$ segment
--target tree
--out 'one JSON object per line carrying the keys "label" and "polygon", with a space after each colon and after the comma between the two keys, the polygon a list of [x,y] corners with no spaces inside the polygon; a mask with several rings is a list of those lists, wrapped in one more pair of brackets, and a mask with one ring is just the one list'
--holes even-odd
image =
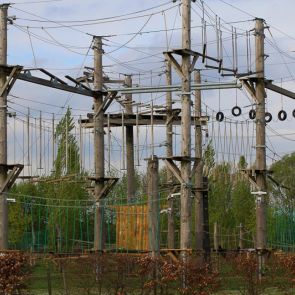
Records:
{"label": "tree", "polygon": [[[50,176],[40,178],[37,183],[19,183],[12,190],[20,196],[16,198],[19,206],[15,206],[16,211],[10,211],[10,227],[12,231],[10,236],[11,242],[15,244],[23,238],[21,233],[26,231],[31,233],[31,237],[30,242],[32,250],[53,250],[68,251],[75,240],[81,240],[85,239],[86,233],[82,228],[87,220],[89,223],[93,221],[92,213],[86,205],[81,205],[81,200],[89,200],[89,195],[86,190],[87,183],[85,179],[85,173],[80,173],[79,149],[75,135],[73,133],[75,126],[69,107],[57,126],[55,134],[57,145],[57,154],[54,164],[54,170]],[[19,220],[15,219],[15,214],[22,216],[23,213],[26,218]],[[93,233],[93,226],[89,226],[89,235]],[[26,226],[24,226],[24,220],[28,220]],[[62,177],[67,176],[66,182]]]}
{"label": "tree", "polygon": [[295,153],[291,154],[285,155],[282,159],[276,162],[271,166],[270,170],[273,171],[272,177],[277,182],[275,183],[272,181],[268,183],[272,203],[280,207],[284,211],[289,213],[293,213],[295,208],[295,168],[294,170],[295,164]]}
{"label": "tree", "polygon": [[73,118],[71,115],[71,111],[69,107],[64,116],[58,124],[56,128],[55,134],[55,138],[57,142],[58,147],[57,154],[54,164],[55,171],[54,172],[55,176],[62,176],[62,175],[78,173],[80,172],[80,164],[79,157],[80,159],[79,148],[76,139],[75,135],[70,132],[74,130],[75,126]]}

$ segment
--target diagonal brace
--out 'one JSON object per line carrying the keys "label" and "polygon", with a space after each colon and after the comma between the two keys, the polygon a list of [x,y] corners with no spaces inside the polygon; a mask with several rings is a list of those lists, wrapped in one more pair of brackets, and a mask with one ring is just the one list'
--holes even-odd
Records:
{"label": "diagonal brace", "polygon": [[182,71],[182,67],[180,66],[178,62],[173,56],[171,52],[164,52],[164,54],[165,58],[171,62],[171,64],[178,74],[183,78],[185,78],[185,77]]}
{"label": "diagonal brace", "polygon": [[242,80],[240,80],[243,86],[254,100],[256,100],[255,89],[253,84],[251,85],[248,81]]}
{"label": "diagonal brace", "polygon": [[105,112],[112,102],[116,96],[117,94],[116,90],[115,92],[109,92],[105,99],[104,100],[102,104],[96,113],[95,112],[94,118],[98,118],[96,117],[102,112],[100,111],[104,111]]}
{"label": "diagonal brace", "polygon": [[9,93],[14,84],[17,79],[18,74],[21,72],[22,68],[23,67],[18,66],[14,66],[11,71],[7,79],[6,80],[5,84],[3,86],[0,91],[0,96],[3,96],[4,92],[7,91],[7,95]]}
{"label": "diagonal brace", "polygon": [[12,169],[7,176],[7,177],[3,185],[0,189],[0,193],[1,195],[4,191],[8,191],[13,185],[15,181],[18,177],[23,169],[24,166],[19,164],[20,165],[15,165]]}
{"label": "diagonal brace", "polygon": [[172,159],[164,159],[164,161],[167,167],[173,174],[181,184],[186,182],[182,179],[181,172],[180,170],[177,166],[173,161]]}
{"label": "diagonal brace", "polygon": [[117,182],[118,180],[118,178],[111,178],[113,179],[109,179],[100,192],[97,198],[97,200],[100,200],[105,198]]}

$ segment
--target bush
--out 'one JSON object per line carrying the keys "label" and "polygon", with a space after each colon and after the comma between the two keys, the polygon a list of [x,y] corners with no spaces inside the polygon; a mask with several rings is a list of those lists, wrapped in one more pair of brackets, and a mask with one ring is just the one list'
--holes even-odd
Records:
{"label": "bush", "polygon": [[28,260],[25,254],[19,253],[0,253],[0,294],[2,295],[23,294],[26,287],[24,282],[26,278],[28,271]]}

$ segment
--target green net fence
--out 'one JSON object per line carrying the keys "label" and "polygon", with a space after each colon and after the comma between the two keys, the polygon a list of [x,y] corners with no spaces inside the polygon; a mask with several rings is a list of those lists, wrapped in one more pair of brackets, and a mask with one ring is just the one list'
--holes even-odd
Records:
{"label": "green net fence", "polygon": [[[87,200],[72,200],[56,199],[18,195],[11,195],[12,202],[9,202],[9,238],[10,248],[36,252],[72,253],[93,250],[94,240],[95,202]],[[147,252],[149,247],[148,206],[147,197],[138,198],[131,203],[127,203],[126,199],[113,197],[100,202],[103,214],[103,220],[104,234],[102,238],[105,250],[117,252]],[[280,208],[269,208],[267,216],[267,226],[268,248],[281,249],[285,251],[295,251],[295,213],[285,211]],[[158,226],[157,237],[161,249],[167,249],[168,220],[167,197],[160,194],[159,199]],[[238,249],[240,238],[238,225],[236,228],[220,228],[218,233],[220,246],[225,249]],[[179,248],[180,217],[179,210],[179,200],[175,200],[175,223],[175,248]],[[245,229],[243,236],[243,243],[245,248],[255,248],[255,231]],[[211,249],[213,247],[213,229],[210,228]],[[195,240],[194,229],[192,227],[192,236],[193,246]]]}

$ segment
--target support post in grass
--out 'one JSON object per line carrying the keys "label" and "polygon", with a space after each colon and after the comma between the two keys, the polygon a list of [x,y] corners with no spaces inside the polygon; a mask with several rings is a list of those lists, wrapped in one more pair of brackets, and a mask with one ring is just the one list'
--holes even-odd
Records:
{"label": "support post in grass", "polygon": [[61,265],[62,275],[63,281],[64,293],[65,295],[69,295],[67,285],[66,277],[65,268],[64,264]]}
{"label": "support post in grass", "polygon": [[48,291],[48,295],[52,295],[52,286],[51,275],[51,271],[49,266],[48,265],[47,272],[47,281]]}
{"label": "support post in grass", "polygon": [[217,251],[219,246],[219,242],[218,229],[218,224],[216,221],[214,224],[214,250]]}

